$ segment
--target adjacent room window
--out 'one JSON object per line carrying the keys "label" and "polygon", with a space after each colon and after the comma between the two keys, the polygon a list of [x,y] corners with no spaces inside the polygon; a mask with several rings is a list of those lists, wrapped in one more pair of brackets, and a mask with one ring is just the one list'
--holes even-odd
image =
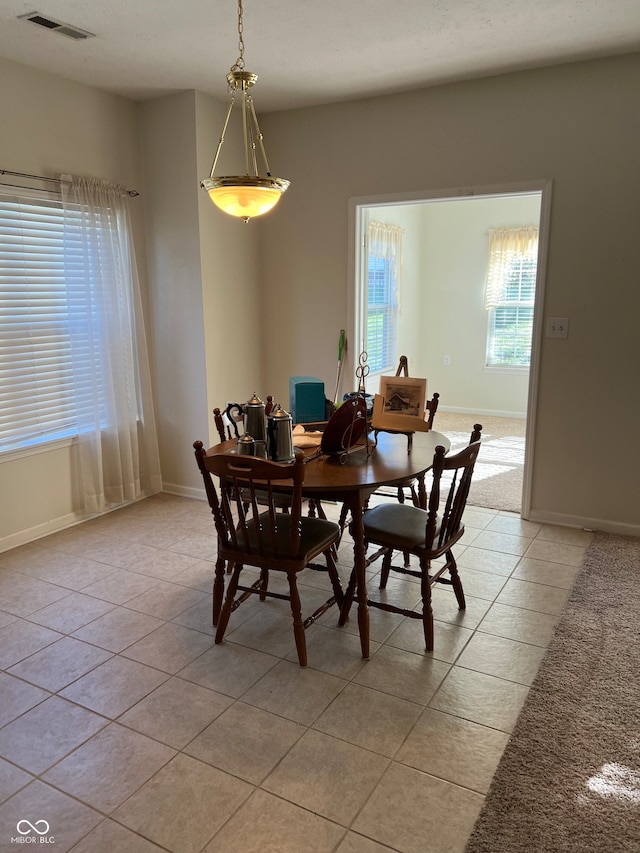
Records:
{"label": "adjacent room window", "polygon": [[537,265],[538,227],[531,226],[519,228],[491,229],[489,236],[489,259],[485,297],[485,304],[488,314],[488,325],[486,363],[488,367],[515,368],[528,368],[530,364]]}
{"label": "adjacent room window", "polygon": [[396,332],[402,262],[402,239],[403,229],[397,226],[378,222],[370,221],[369,226],[368,257],[366,350],[368,357],[368,365],[372,373],[383,372],[395,366],[396,356]]}

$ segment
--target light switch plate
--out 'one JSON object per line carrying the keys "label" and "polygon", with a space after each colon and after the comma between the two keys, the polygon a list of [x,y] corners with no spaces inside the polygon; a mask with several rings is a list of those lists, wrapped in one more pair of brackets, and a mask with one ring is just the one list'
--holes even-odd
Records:
{"label": "light switch plate", "polygon": [[568,328],[569,322],[568,318],[549,317],[546,321],[546,338],[568,338]]}

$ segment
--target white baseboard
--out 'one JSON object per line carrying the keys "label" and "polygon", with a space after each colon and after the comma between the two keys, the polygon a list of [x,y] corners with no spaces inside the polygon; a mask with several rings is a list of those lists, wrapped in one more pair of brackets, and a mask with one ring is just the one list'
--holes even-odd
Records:
{"label": "white baseboard", "polygon": [[576,528],[586,530],[640,537],[640,525],[634,524],[628,524],[607,519],[586,518],[558,513],[531,510],[526,520],[552,525]]}
{"label": "white baseboard", "polygon": [[0,539],[0,553],[29,543],[44,537],[53,533],[59,532],[87,520],[87,517],[79,513],[72,513],[17,532],[4,537]]}
{"label": "white baseboard", "polygon": [[460,414],[482,415],[492,417],[496,417],[522,419],[526,419],[527,415],[526,412],[514,412],[480,409],[472,409],[439,405],[438,412],[446,412]]}
{"label": "white baseboard", "polygon": [[203,501],[207,501],[206,493],[204,488],[195,488],[163,482],[162,491],[169,494],[182,497]]}

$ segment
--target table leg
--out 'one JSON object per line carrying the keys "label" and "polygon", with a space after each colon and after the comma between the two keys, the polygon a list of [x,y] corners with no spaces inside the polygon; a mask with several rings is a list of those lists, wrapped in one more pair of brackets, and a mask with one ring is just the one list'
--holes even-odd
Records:
{"label": "table leg", "polygon": [[[366,577],[366,556],[364,544],[364,537],[362,496],[356,492],[349,497],[349,506],[352,520],[350,528],[354,544],[354,572],[356,587],[355,592],[358,602],[358,624],[363,658],[368,659],[370,635],[369,628],[369,610],[367,600]],[[346,596],[340,619],[340,625],[346,621],[351,603],[351,596]]]}

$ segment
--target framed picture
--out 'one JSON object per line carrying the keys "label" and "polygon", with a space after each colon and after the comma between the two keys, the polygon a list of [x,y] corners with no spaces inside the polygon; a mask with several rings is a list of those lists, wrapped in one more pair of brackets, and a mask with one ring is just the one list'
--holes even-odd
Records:
{"label": "framed picture", "polygon": [[380,394],[384,399],[384,413],[389,415],[418,417],[423,418],[426,404],[426,398],[427,382],[425,378],[380,376]]}

